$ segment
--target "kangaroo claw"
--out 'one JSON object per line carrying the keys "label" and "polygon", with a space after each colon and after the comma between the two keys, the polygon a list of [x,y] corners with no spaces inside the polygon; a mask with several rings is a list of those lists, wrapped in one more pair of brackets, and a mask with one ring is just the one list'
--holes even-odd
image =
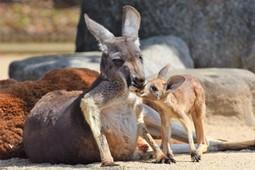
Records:
{"label": "kangaroo claw", "polygon": [[175,161],[174,156],[169,154],[168,157],[172,163],[176,163],[176,159]]}
{"label": "kangaroo claw", "polygon": [[168,164],[175,163],[177,162],[173,159],[168,157],[163,157],[160,159],[153,162],[155,163]]}
{"label": "kangaroo claw", "polygon": [[191,156],[192,162],[199,162],[201,160],[201,156],[195,151],[193,151],[192,153],[191,151]]}

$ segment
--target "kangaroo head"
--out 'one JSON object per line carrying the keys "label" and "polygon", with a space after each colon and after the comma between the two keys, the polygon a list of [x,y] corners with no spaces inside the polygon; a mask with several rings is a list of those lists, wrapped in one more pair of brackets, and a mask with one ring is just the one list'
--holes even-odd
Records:
{"label": "kangaroo head", "polygon": [[122,29],[122,36],[116,37],[108,30],[104,27],[91,19],[85,14],[85,21],[88,28],[92,35],[96,38],[99,43],[99,46],[103,53],[100,67],[101,73],[104,77],[109,79],[113,79],[114,75],[118,75],[122,76],[129,86],[135,87],[139,89],[143,88],[145,80],[145,77],[143,67],[143,60],[139,46],[138,30],[139,30],[141,18],[139,12],[131,6],[124,6],[123,10]]}
{"label": "kangaroo head", "polygon": [[149,80],[148,81],[145,86],[143,90],[142,90],[140,94],[137,94],[143,98],[146,98],[152,100],[160,100],[163,96],[164,98],[167,87],[167,74],[170,67],[170,65],[167,65],[161,69],[158,74],[156,78]]}

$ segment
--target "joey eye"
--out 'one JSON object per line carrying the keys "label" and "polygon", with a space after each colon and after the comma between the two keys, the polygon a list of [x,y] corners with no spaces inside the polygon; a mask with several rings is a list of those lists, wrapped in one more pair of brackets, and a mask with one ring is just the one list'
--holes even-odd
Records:
{"label": "joey eye", "polygon": [[154,85],[149,88],[153,91],[158,91],[157,87],[155,87]]}
{"label": "joey eye", "polygon": [[124,64],[124,60],[120,59],[114,59],[111,61],[115,64],[114,65],[118,66],[122,66]]}
{"label": "joey eye", "polygon": [[143,62],[143,58],[142,55],[139,55],[139,59],[142,63]]}

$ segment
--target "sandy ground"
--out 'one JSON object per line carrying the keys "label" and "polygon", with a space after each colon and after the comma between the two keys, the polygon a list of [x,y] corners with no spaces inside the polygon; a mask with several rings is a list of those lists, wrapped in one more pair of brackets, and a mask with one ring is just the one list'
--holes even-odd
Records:
{"label": "sandy ground", "polygon": [[[237,170],[250,170],[255,169],[255,152],[240,151],[240,152],[208,153],[203,156],[203,160],[201,162],[197,163],[190,162],[190,157],[187,155],[177,155],[176,157],[177,163],[169,165],[163,164],[156,164],[149,162],[115,162],[121,165],[117,167],[103,168],[102,169],[130,170],[135,169],[156,169],[160,170],[164,169],[179,170],[198,170],[202,169],[207,170],[218,170],[222,169]],[[33,169],[42,170],[53,170],[84,169],[100,169],[100,163],[97,163],[85,165],[80,165],[82,164],[72,166],[60,164],[56,165],[46,164],[31,164],[28,160],[24,159],[14,159],[16,158],[5,161],[0,161],[0,169],[17,170],[35,170]]]}
{"label": "sandy ground", "polygon": [[[227,152],[207,153],[202,157],[202,161],[198,163],[194,163],[190,162],[190,157],[188,154],[184,155],[176,155],[177,163],[172,165],[156,164],[149,162],[151,161],[143,162],[117,162],[120,166],[116,167],[106,168],[103,169],[171,169],[175,170],[180,169],[229,169],[233,170],[236,169],[241,170],[248,169],[250,170],[255,169],[255,151],[244,150],[239,152]],[[212,116],[206,119],[206,132],[210,138],[221,139],[225,140],[234,141],[248,140],[255,139],[255,127],[248,127],[240,118],[232,117]],[[60,165],[42,164],[34,164],[30,163],[28,159],[22,159],[14,158],[7,160],[0,160],[0,170],[5,169],[11,170],[40,169],[54,170],[81,169],[99,169],[101,163],[97,163],[85,165],[75,165],[75,166],[59,164]],[[8,77],[8,65],[11,61],[25,58],[32,55],[30,54],[10,54],[6,55],[0,55],[0,79],[4,79]]]}
{"label": "sandy ground", "polygon": [[[7,160],[0,160],[0,170],[35,170],[54,170],[85,169],[114,169],[118,170],[147,169],[155,169],[162,170],[160,169],[183,170],[222,170],[220,169],[229,170],[227,169],[236,170],[255,170],[255,151],[247,150],[241,150],[243,151],[233,152],[231,151],[225,152],[207,153],[203,155],[202,160],[198,163],[192,163],[189,154],[180,154],[176,156],[177,163],[169,165],[167,164],[158,164],[152,163],[152,160],[147,161],[135,162],[116,162],[121,166],[115,167],[101,168],[100,163],[96,163],[84,165],[80,164],[71,166],[73,165],[58,164],[54,165],[45,163],[43,164],[35,164],[31,163],[28,159],[23,159],[15,158]],[[249,127],[242,121],[234,117],[228,118],[220,116],[215,116],[206,119],[206,132],[210,138],[221,139],[225,140],[234,141],[248,140],[255,139],[255,131],[253,128]]]}

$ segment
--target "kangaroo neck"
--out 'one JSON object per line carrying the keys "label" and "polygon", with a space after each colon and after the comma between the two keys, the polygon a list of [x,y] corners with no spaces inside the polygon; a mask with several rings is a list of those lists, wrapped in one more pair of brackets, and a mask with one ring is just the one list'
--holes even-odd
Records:
{"label": "kangaroo neck", "polygon": [[162,114],[160,113],[164,113],[165,110],[161,103],[163,103],[161,101],[146,99],[144,97],[143,102],[143,103],[149,106],[159,113]]}

